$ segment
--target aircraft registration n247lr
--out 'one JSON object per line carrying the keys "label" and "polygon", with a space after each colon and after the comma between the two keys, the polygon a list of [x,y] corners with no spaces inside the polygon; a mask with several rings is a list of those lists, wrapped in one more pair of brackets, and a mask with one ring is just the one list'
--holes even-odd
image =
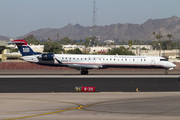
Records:
{"label": "aircraft registration n247lr", "polygon": [[55,66],[63,66],[75,69],[81,71],[81,74],[88,74],[88,70],[91,69],[96,69],[115,68],[148,68],[161,69],[165,69],[165,74],[168,74],[168,69],[171,70],[175,67],[177,66],[163,57],[155,56],[140,56],[120,55],[93,55],[65,54],[55,54],[51,53],[43,54],[38,52],[34,52],[29,46],[25,40],[14,40],[10,42],[7,43],[15,43],[17,46],[22,55],[22,59],[25,61],[42,65]]}

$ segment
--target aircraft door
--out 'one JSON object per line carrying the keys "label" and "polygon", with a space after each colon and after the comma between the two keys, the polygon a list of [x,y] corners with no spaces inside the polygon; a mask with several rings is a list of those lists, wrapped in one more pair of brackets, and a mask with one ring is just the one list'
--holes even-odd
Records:
{"label": "aircraft door", "polygon": [[151,60],[151,65],[155,65],[155,59],[153,57]]}

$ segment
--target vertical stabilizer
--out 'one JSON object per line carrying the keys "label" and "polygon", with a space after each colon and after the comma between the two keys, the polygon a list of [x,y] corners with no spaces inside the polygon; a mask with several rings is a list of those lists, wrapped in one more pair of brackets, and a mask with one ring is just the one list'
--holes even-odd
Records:
{"label": "vertical stabilizer", "polygon": [[7,43],[12,43],[16,44],[19,50],[22,55],[22,56],[26,56],[33,55],[42,54],[38,52],[34,52],[30,47],[25,40],[14,40],[10,42]]}

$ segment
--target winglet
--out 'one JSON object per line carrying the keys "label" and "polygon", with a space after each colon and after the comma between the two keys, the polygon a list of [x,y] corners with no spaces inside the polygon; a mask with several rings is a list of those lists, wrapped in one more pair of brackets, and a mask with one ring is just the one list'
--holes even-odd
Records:
{"label": "winglet", "polygon": [[63,63],[56,58],[55,59],[58,63],[62,65]]}

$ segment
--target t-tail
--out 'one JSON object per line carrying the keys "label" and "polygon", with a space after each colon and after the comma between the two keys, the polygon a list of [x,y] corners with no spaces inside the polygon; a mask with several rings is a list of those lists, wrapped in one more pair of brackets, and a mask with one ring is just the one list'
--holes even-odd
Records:
{"label": "t-tail", "polygon": [[33,51],[25,40],[14,40],[10,42],[7,43],[11,43],[16,44],[19,50],[22,55],[22,56],[26,56],[35,55],[42,54],[38,52],[35,52]]}

